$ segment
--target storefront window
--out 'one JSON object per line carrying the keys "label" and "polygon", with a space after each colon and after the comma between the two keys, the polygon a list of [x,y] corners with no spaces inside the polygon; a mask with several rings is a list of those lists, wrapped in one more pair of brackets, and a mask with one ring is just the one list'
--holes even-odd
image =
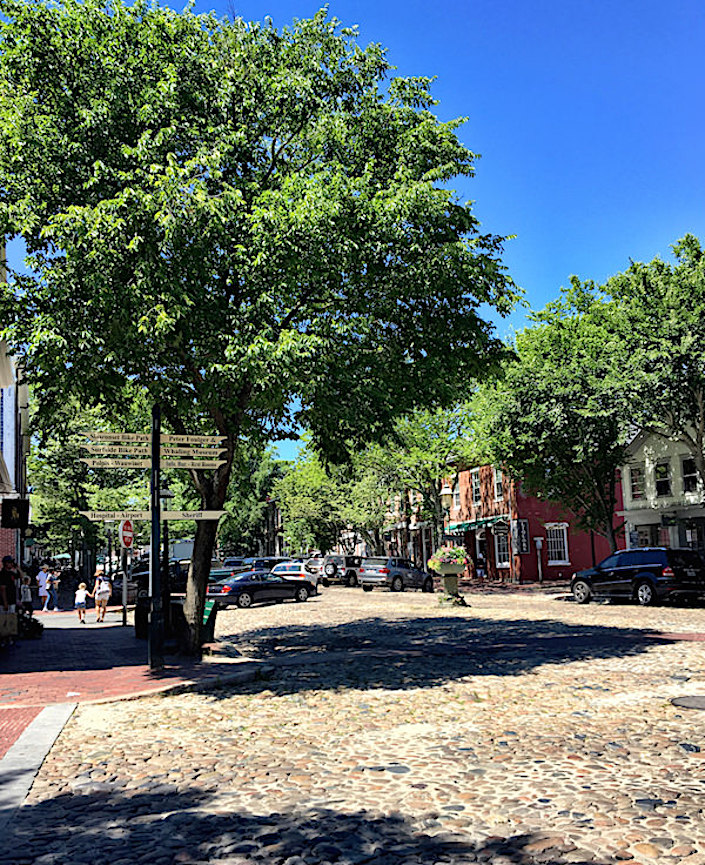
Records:
{"label": "storefront window", "polygon": [[510,567],[509,533],[494,534],[495,550],[495,563],[498,568],[506,568]]}
{"label": "storefront window", "polygon": [[568,549],[567,526],[563,524],[557,524],[555,525],[546,526],[547,544],[547,552],[548,564],[569,564]]}

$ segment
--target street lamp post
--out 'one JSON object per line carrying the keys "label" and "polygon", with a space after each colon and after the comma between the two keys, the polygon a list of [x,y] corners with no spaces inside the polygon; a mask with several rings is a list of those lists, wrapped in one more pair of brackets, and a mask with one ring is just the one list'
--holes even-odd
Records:
{"label": "street lamp post", "polygon": [[443,528],[442,535],[445,535],[445,518],[449,517],[453,496],[453,491],[446,478],[440,491],[439,496],[443,512]]}

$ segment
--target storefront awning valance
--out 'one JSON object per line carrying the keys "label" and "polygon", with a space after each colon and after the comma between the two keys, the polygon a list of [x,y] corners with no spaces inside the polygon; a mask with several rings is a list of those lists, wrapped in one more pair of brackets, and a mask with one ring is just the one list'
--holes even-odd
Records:
{"label": "storefront awning valance", "polygon": [[469,531],[481,528],[491,526],[501,522],[509,523],[507,515],[497,515],[484,518],[480,518],[474,521],[459,522],[455,523],[450,523],[448,527],[448,532]]}

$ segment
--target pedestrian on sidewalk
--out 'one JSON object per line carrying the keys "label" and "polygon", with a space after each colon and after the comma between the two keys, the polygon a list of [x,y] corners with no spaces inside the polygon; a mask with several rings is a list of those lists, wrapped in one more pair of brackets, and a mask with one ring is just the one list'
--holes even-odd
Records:
{"label": "pedestrian on sidewalk", "polygon": [[13,562],[12,556],[5,556],[2,561],[2,567],[0,570],[0,604],[5,611],[14,613],[16,608],[17,598],[17,590],[15,572],[12,566]]}
{"label": "pedestrian on sidewalk", "polygon": [[31,616],[33,612],[32,589],[31,591],[30,578],[27,576],[23,577],[20,592],[20,599],[21,605],[27,613]]}
{"label": "pedestrian on sidewalk", "polygon": [[96,621],[100,623],[104,621],[108,601],[112,593],[112,586],[110,581],[106,575],[97,569],[95,575],[95,585],[91,596],[95,598],[96,608]]}
{"label": "pedestrian on sidewalk", "polygon": [[45,604],[44,609],[47,610],[50,604],[53,611],[58,611],[58,581],[54,572],[50,570],[47,575],[46,587],[48,594],[47,602]]}
{"label": "pedestrian on sidewalk", "polygon": [[77,610],[79,622],[86,624],[85,614],[86,608],[86,599],[88,595],[87,587],[86,583],[81,582],[75,593],[75,606]]}
{"label": "pedestrian on sidewalk", "polygon": [[41,610],[46,612],[49,598],[47,587],[47,583],[48,575],[45,569],[45,564],[42,565],[37,575],[38,593]]}

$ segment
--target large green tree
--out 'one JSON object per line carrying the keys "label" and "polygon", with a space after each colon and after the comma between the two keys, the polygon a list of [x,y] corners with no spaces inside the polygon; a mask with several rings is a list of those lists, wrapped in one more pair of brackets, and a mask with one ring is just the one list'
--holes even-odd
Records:
{"label": "large green tree", "polygon": [[[419,404],[450,402],[467,380],[482,374],[500,348],[481,309],[510,310],[515,291],[500,262],[502,239],[482,232],[470,208],[449,191],[454,177],[473,174],[475,156],[456,137],[460,121],[440,123],[433,113],[428,79],[387,78],[391,67],[378,44],[360,48],[351,32],[322,12],[289,28],[222,20],[147,3],[0,0],[0,234],[25,237],[30,273],[13,275],[1,309],[7,337],[20,353],[27,376],[50,404],[72,390],[109,405],[121,397],[127,381],[161,405],[167,428],[177,433],[218,433],[226,438],[226,462],[217,472],[195,471],[190,476],[204,509],[222,508],[241,440],[283,434],[295,421],[309,428],[316,444],[335,458],[349,445],[385,433],[392,419]],[[200,624],[216,523],[199,521],[185,607],[192,651],[198,652]]]}
{"label": "large green tree", "polygon": [[610,279],[601,289],[611,296],[616,306],[615,330],[623,347],[620,364],[615,367],[616,386],[628,394],[634,424],[661,437],[681,443],[687,447],[694,460],[701,482],[705,487],[705,254],[698,239],[692,235],[687,235],[674,245],[675,262],[655,258],[649,263],[635,262],[625,272]]}
{"label": "large green tree", "polygon": [[624,349],[616,329],[617,308],[592,285],[575,281],[559,300],[533,315],[533,325],[516,335],[516,358],[505,366],[503,377],[480,388],[473,402],[474,437],[486,460],[502,466],[509,474],[522,481],[527,489],[572,511],[584,528],[603,533],[615,550],[620,526],[616,518],[618,469],[624,464],[631,420],[629,396],[621,384],[621,366],[624,361]]}

